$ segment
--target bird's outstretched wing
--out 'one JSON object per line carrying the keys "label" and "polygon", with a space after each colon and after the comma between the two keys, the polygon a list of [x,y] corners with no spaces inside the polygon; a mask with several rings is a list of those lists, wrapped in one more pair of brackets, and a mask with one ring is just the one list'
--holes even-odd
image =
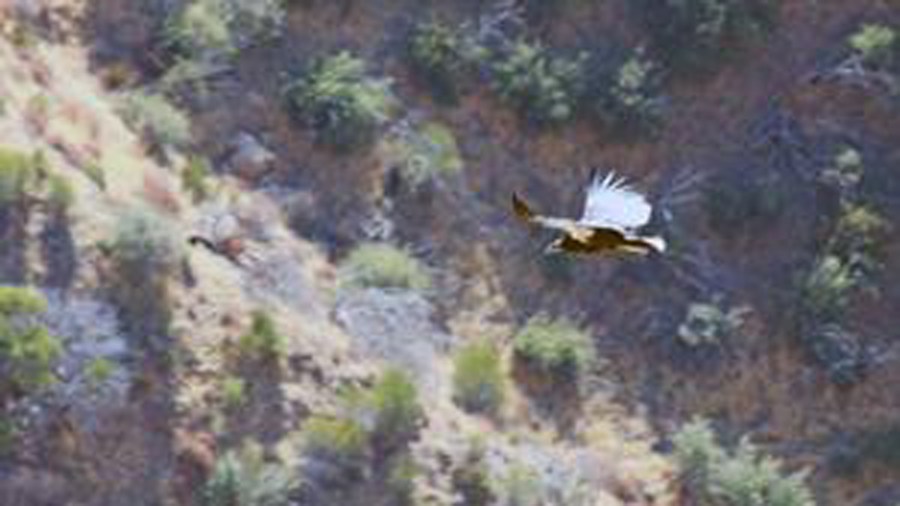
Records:
{"label": "bird's outstretched wing", "polygon": [[582,216],[578,221],[578,225],[596,227],[609,227],[623,229],[633,229],[643,226],[650,220],[652,208],[644,196],[631,189],[622,178],[617,179],[614,173],[610,172],[601,180],[600,175],[595,174],[588,188],[584,211]]}
{"label": "bird's outstretched wing", "polygon": [[513,193],[512,198],[513,209],[517,216],[526,222],[542,226],[548,228],[560,230],[574,236],[581,236],[590,232],[583,227],[580,227],[577,221],[565,218],[559,218],[540,215],[534,212],[517,194]]}

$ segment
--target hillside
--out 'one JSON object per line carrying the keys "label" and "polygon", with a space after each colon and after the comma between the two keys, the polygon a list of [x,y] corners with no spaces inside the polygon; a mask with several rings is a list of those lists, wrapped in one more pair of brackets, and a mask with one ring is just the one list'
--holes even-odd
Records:
{"label": "hillside", "polygon": [[[340,0],[9,0],[0,8],[0,505],[143,505],[502,505],[895,506],[900,503],[900,419],[897,329],[900,298],[900,181],[900,7],[891,1],[647,0]],[[520,223],[509,206],[512,191],[550,214],[577,216],[592,169],[617,172],[655,205],[647,231],[667,238],[667,252],[640,257],[573,257],[543,253],[553,234]]]}

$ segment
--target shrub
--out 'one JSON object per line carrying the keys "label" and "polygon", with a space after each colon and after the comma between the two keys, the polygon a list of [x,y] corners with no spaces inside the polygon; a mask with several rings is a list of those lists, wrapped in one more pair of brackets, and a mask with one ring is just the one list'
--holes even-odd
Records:
{"label": "shrub", "polygon": [[885,235],[890,229],[888,222],[868,206],[859,204],[846,204],[842,206],[840,215],[829,243],[828,249],[836,254],[846,258],[856,254],[869,256],[874,254],[883,240]]}
{"label": "shrub", "polygon": [[221,386],[221,391],[222,401],[226,409],[236,409],[242,406],[246,403],[246,381],[238,377],[229,376],[223,379]]}
{"label": "shrub", "polygon": [[455,401],[467,410],[477,412],[495,413],[502,404],[504,397],[504,379],[500,354],[494,346],[488,343],[475,343],[463,347],[456,355],[454,359],[453,383]]}
{"label": "shrub", "polygon": [[438,123],[428,123],[419,127],[404,128],[396,130],[393,135],[386,140],[383,151],[385,156],[391,164],[398,167],[404,177],[415,187],[443,174],[452,174],[462,170],[463,165],[455,137],[450,129]]}
{"label": "shrub", "polygon": [[0,147],[0,208],[20,203],[27,192],[35,182],[37,174],[33,158],[27,154],[7,148]]}
{"label": "shrub", "polygon": [[835,157],[833,166],[825,169],[820,176],[822,181],[838,190],[843,195],[853,191],[859,186],[863,178],[865,169],[861,154],[856,150],[852,148],[845,148]]}
{"label": "shrub", "polygon": [[518,40],[503,51],[492,65],[493,85],[503,99],[517,107],[526,118],[542,125],[562,123],[574,117],[584,88],[583,65],[585,59],[582,55],[575,59],[552,56],[546,48],[538,43],[530,43],[524,40]]}
{"label": "shrub", "polygon": [[66,214],[75,201],[75,192],[70,182],[66,177],[55,174],[48,177],[48,198],[48,203],[52,211],[59,214]]}
{"label": "shrub", "polygon": [[818,259],[816,263],[803,281],[801,292],[804,307],[810,316],[819,320],[831,321],[840,316],[849,301],[849,296],[852,290],[858,286],[858,279],[850,265],[839,257],[832,255],[824,255]]}
{"label": "shrub", "polygon": [[531,318],[514,338],[513,346],[516,356],[539,371],[559,380],[572,380],[586,367],[592,356],[589,336],[583,331],[567,320],[563,319],[552,320],[544,316],[537,316]]}
{"label": "shrub", "polygon": [[305,424],[303,428],[303,448],[310,456],[342,466],[357,466],[366,459],[367,452],[367,437],[363,426],[355,420],[339,418],[331,418],[320,416],[313,416]]}
{"label": "shrub", "polygon": [[103,166],[97,163],[90,163],[80,168],[84,173],[101,191],[105,191],[107,186],[106,183],[106,175]]}
{"label": "shrub", "polygon": [[181,9],[177,10],[166,20],[163,31],[164,41],[167,48],[183,56],[191,58],[197,58],[213,54],[227,54],[235,50],[229,25],[229,13],[227,7],[227,3],[221,0],[195,0],[185,4]]}
{"label": "shrub", "polygon": [[182,172],[182,186],[190,193],[192,198],[195,203],[200,202],[208,198],[211,192],[210,186],[208,180],[211,170],[209,162],[206,158],[199,156],[190,156]]}
{"label": "shrub", "polygon": [[697,346],[703,344],[718,344],[724,339],[732,335],[743,325],[744,317],[750,309],[746,308],[737,308],[725,309],[716,304],[694,303],[689,306],[685,319],[678,329],[677,333],[680,340],[691,346]]}
{"label": "shrub", "polygon": [[372,412],[373,424],[371,431],[371,440],[373,447],[385,453],[389,453],[401,447],[416,436],[424,413],[419,403],[417,390],[415,386],[404,372],[392,369],[385,372],[365,397],[365,405]]}
{"label": "shrub", "polygon": [[647,25],[655,47],[667,64],[678,70],[689,71],[709,71],[732,55],[746,41],[762,32],[771,22],[775,3],[768,0],[684,0],[680,1],[660,0],[641,0],[633,3]]}
{"label": "shrub", "polygon": [[108,359],[102,357],[98,357],[91,360],[88,364],[85,371],[88,381],[93,387],[98,387],[104,384],[112,375],[116,369],[116,365]]}
{"label": "shrub", "polygon": [[493,492],[489,468],[485,458],[486,452],[483,441],[478,437],[471,439],[463,461],[453,470],[452,479],[454,488],[462,497],[467,506],[487,506],[494,504],[495,496]]}
{"label": "shrub", "polygon": [[130,126],[143,134],[152,145],[163,148],[186,148],[191,142],[191,122],[185,113],[173,105],[163,95],[138,92],[132,92],[123,97],[121,107],[121,113],[123,118]]}
{"label": "shrub", "polygon": [[431,283],[430,277],[418,261],[407,252],[385,243],[367,243],[359,246],[351,252],[341,267],[343,283],[351,286],[388,288],[393,287],[414,290],[424,290],[429,288]]}
{"label": "shrub", "polygon": [[408,49],[410,61],[414,70],[429,82],[433,88],[436,98],[452,103],[456,101],[461,91],[461,84],[478,72],[478,62],[483,55],[483,50],[475,41],[465,35],[461,30],[452,28],[438,22],[430,22],[418,25],[411,35]]}
{"label": "shrub", "polygon": [[415,478],[419,473],[419,469],[415,461],[407,454],[403,454],[392,459],[389,464],[389,470],[386,482],[387,487],[393,500],[393,504],[400,506],[410,505],[414,503],[415,483]]}
{"label": "shrub", "polygon": [[607,86],[601,91],[595,107],[602,122],[611,128],[626,136],[642,133],[651,133],[658,127],[661,117],[659,93],[659,76],[656,65],[645,57],[642,50],[638,50],[617,69]]}
{"label": "shrub", "polygon": [[132,210],[119,219],[114,239],[110,245],[112,253],[122,273],[140,277],[163,275],[170,272],[181,258],[181,248],[176,241],[172,224],[157,213],[147,210]]}
{"label": "shrub", "polygon": [[46,310],[46,302],[40,294],[29,289],[18,287],[0,286],[0,392],[4,392],[8,388],[25,393],[48,385],[54,381],[52,365],[63,351],[60,341],[40,325],[29,323],[27,317],[33,316]]}
{"label": "shrub", "polygon": [[217,460],[211,476],[203,488],[200,501],[203,506],[285,506],[290,503],[289,494],[294,486],[295,481],[290,471],[280,465],[264,461],[261,448],[254,444],[247,444],[238,452],[230,451]]}
{"label": "shrub", "polygon": [[734,452],[728,452],[719,445],[714,434],[705,420],[696,419],[683,427],[673,438],[676,460],[689,488],[704,499],[701,504],[726,504],[730,506],[810,506],[814,504],[811,494],[805,484],[805,473],[783,474],[778,461],[760,454],[758,450],[746,440],[742,440]]}
{"label": "shrub", "polygon": [[866,24],[849,38],[849,44],[852,49],[862,60],[864,64],[871,67],[888,70],[897,68],[900,63],[900,36],[894,28],[880,24]]}
{"label": "shrub", "polygon": [[306,75],[293,83],[287,88],[286,95],[290,105],[304,122],[316,131],[319,141],[338,149],[346,150],[369,145],[374,138],[378,127],[386,122],[390,116],[392,99],[389,80],[368,77],[364,62],[347,52],[342,53],[317,61]]}
{"label": "shrub", "polygon": [[252,320],[251,327],[248,332],[241,336],[238,342],[239,348],[243,354],[247,354],[255,359],[273,359],[282,356],[285,352],[286,343],[284,338],[278,331],[274,321],[268,313],[261,311],[255,311],[252,316]]}

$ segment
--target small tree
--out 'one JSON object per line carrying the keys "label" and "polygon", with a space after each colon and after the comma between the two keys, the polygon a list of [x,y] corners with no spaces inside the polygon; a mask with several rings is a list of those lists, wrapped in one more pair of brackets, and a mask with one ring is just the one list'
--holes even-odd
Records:
{"label": "small tree", "polygon": [[420,424],[424,417],[424,413],[418,399],[418,395],[416,387],[405,373],[399,370],[392,369],[385,372],[365,398],[366,407],[370,409],[374,420],[370,436],[374,448],[383,453],[391,453],[402,447],[417,436]]}
{"label": "small tree", "polygon": [[274,321],[269,314],[263,311],[255,311],[252,316],[251,328],[245,334],[241,336],[238,342],[239,349],[244,353],[248,354],[255,359],[276,359],[284,354],[286,345],[285,339],[278,331]]}
{"label": "small tree", "polygon": [[239,451],[229,451],[217,461],[212,474],[203,488],[200,502],[202,506],[286,506],[290,503],[289,494],[295,484],[295,479],[289,470],[278,464],[265,462],[261,448],[254,444],[247,444]]}
{"label": "small tree", "polygon": [[191,124],[189,118],[183,111],[176,107],[163,96],[158,94],[148,94],[140,92],[131,92],[122,98],[121,112],[124,120],[133,128],[142,133],[153,146],[164,148],[186,148],[191,142]]}
{"label": "small tree", "polygon": [[900,35],[895,28],[881,24],[866,24],[850,37],[849,44],[852,49],[862,60],[864,64],[872,68],[890,70],[900,68]]}
{"label": "small tree", "polygon": [[466,79],[471,79],[478,71],[478,63],[484,55],[484,51],[479,44],[465,34],[462,30],[449,27],[439,22],[431,22],[418,25],[414,30],[409,41],[409,58],[413,69],[431,85],[437,98],[453,104],[459,97]]}
{"label": "small tree", "polygon": [[556,380],[567,381],[574,380],[585,368],[593,356],[591,349],[589,336],[583,331],[567,320],[563,319],[552,320],[542,315],[531,318],[514,338],[513,345],[516,356],[528,366]]}
{"label": "small tree", "polygon": [[289,104],[304,123],[316,130],[319,140],[337,149],[346,150],[368,146],[374,139],[377,129],[389,119],[392,107],[392,98],[389,79],[374,79],[367,75],[365,62],[347,52],[343,52],[317,61],[305,76],[294,81],[287,89],[286,94]]}

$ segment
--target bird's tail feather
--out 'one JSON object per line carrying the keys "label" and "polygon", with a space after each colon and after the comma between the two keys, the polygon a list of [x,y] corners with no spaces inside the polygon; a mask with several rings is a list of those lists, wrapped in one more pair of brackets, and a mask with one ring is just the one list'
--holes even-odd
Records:
{"label": "bird's tail feather", "polygon": [[531,209],[516,193],[512,193],[512,203],[515,214],[521,219],[528,222],[533,222],[537,216]]}
{"label": "bird's tail feather", "polygon": [[651,237],[641,237],[641,240],[648,244],[659,253],[665,252],[667,244],[665,240],[661,237],[657,236]]}

